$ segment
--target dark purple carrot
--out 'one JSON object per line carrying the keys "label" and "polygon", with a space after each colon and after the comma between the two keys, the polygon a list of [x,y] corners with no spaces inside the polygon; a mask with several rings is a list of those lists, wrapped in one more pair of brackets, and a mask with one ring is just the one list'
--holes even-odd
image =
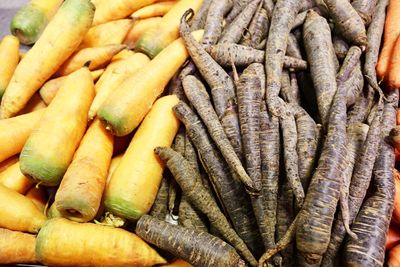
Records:
{"label": "dark purple carrot", "polygon": [[187,64],[174,75],[170,82],[168,86],[168,94],[172,94],[177,95],[177,97],[181,100],[187,103],[187,99],[183,91],[182,82],[182,80],[185,76],[190,75],[195,73],[196,69],[196,67],[192,61],[188,61]]}
{"label": "dark purple carrot", "polygon": [[352,46],[348,51],[348,52],[343,62],[343,66],[347,66],[344,68],[342,67],[336,76],[337,81],[340,82],[344,82],[349,79],[350,75],[353,71],[354,69],[359,63],[362,52],[360,48],[356,46]]}
{"label": "dark purple carrot", "polygon": [[165,218],[168,212],[168,195],[169,181],[167,177],[168,176],[164,176],[161,181],[161,182],[156,198],[152,207],[149,213],[151,215],[161,220],[165,220]]}
{"label": "dark purple carrot", "polygon": [[362,19],[365,25],[369,25],[372,19],[372,17],[376,8],[376,3],[377,5],[378,0],[355,0],[351,3],[353,7]]}
{"label": "dark purple carrot", "polygon": [[310,9],[316,6],[318,2],[318,0],[302,0],[299,8],[299,12],[302,12]]}
{"label": "dark purple carrot", "polygon": [[239,122],[238,115],[238,111],[237,105],[234,101],[230,101],[221,119],[221,124],[224,129],[225,133],[231,144],[236,154],[242,162],[243,156],[242,142],[241,138]]}
{"label": "dark purple carrot", "polygon": [[246,193],[242,184],[237,179],[233,179],[229,172],[228,167],[222,156],[208,135],[206,128],[195,113],[190,109],[188,105],[183,102],[179,102],[173,109],[177,117],[185,126],[187,134],[198,152],[200,160],[204,168],[207,173],[218,198],[222,206],[228,215],[233,225],[237,232],[253,251],[257,251],[257,247],[260,242],[255,219],[252,210],[249,197]]}
{"label": "dark purple carrot", "polygon": [[286,55],[295,58],[302,59],[301,50],[299,44],[299,43],[294,35],[291,33],[289,36],[288,41],[286,53]]}
{"label": "dark purple carrot", "polygon": [[228,14],[225,19],[226,23],[228,24],[232,23],[232,22],[242,11],[252,0],[233,0],[233,4],[232,8]]}
{"label": "dark purple carrot", "polygon": [[281,88],[280,79],[289,35],[291,27],[298,12],[302,1],[292,0],[277,0],[276,2],[271,20],[270,27],[265,56],[265,64],[267,81],[266,98],[268,108],[272,114],[278,117],[285,115],[286,111],[286,105],[284,101],[278,97]]}
{"label": "dark purple carrot", "polygon": [[375,98],[374,100],[375,93],[374,89],[370,86],[369,85],[364,87],[364,89],[360,94],[356,100],[354,104],[348,112],[348,120],[347,118],[348,124],[350,124],[358,121],[362,122],[366,121],[366,120],[369,115],[371,107],[371,104],[374,104]]}
{"label": "dark purple carrot", "polygon": [[364,87],[364,77],[362,73],[360,61],[355,67],[351,73],[350,76],[344,83],[347,90],[346,104],[348,107],[352,105],[356,102],[356,100],[361,93]]}
{"label": "dark purple carrot", "polygon": [[390,130],[396,123],[396,109],[398,105],[398,90],[394,90],[388,95],[388,100],[385,104],[382,119],[381,135],[380,146],[373,170],[372,184],[374,189],[371,195],[365,200],[352,225],[351,229],[357,235],[358,239],[348,238],[344,249],[345,262],[347,266],[383,266],[384,262],[386,237],[390,222],[393,207],[395,188],[393,176],[393,171],[395,160],[394,149],[386,140]]}
{"label": "dark purple carrot", "polygon": [[203,36],[202,43],[207,46],[217,43],[222,33],[223,27],[223,21],[224,17],[229,11],[232,8],[233,4],[232,0],[212,0],[209,7],[204,27],[204,32]]}
{"label": "dark purple carrot", "polygon": [[310,66],[311,77],[315,88],[319,113],[325,129],[327,126],[332,102],[336,92],[336,76],[335,63],[333,59],[334,51],[331,39],[331,34],[329,26],[325,18],[321,17],[315,11],[309,11],[303,29],[303,36],[305,48]]}
{"label": "dark purple carrot", "polygon": [[337,59],[338,59],[341,61],[346,57],[349,47],[349,46],[345,40],[340,36],[336,34],[334,34],[332,38],[333,45],[334,49]]}
{"label": "dark purple carrot", "polygon": [[143,215],[137,223],[135,233],[146,241],[158,247],[175,255],[176,257],[181,258],[195,266],[210,266],[223,267],[227,266],[240,267],[245,266],[245,262],[241,260],[240,256],[236,252],[234,248],[220,239],[205,232],[170,224],[148,215]]}
{"label": "dark purple carrot", "polygon": [[269,25],[269,20],[268,15],[266,10],[260,6],[259,7],[259,8],[255,14],[248,28],[248,30],[245,34],[242,39],[241,44],[245,46],[249,46],[254,48],[258,46],[261,42],[263,40],[267,37],[268,33]]}
{"label": "dark purple carrot", "polygon": [[213,199],[212,195],[207,190],[202,183],[199,173],[194,170],[182,155],[170,148],[164,147],[155,147],[155,152],[165,163],[182,189],[182,190],[192,204],[207,216],[210,222],[231,245],[236,248],[240,255],[241,255],[253,266],[257,266],[257,263],[254,257],[249,250],[244,242],[231,227],[228,221],[219,208],[217,203]]}
{"label": "dark purple carrot", "polygon": [[208,12],[209,12],[209,8],[211,4],[212,0],[203,0],[203,1],[199,9],[195,14],[191,22],[191,24],[190,26],[192,31],[198,30],[199,29],[203,29],[205,25]]}
{"label": "dark purple carrot", "polygon": [[328,10],[329,14],[333,20],[337,29],[343,37],[351,43],[364,47],[368,45],[365,26],[361,18],[348,0],[324,0]]}
{"label": "dark purple carrot", "polygon": [[204,86],[196,77],[189,75],[184,78],[183,85],[186,96],[195,108],[206,126],[210,135],[220,150],[226,161],[232,170],[237,174],[239,179],[243,182],[249,192],[256,193],[261,190],[261,184],[256,180],[252,180],[246,172],[235,152],[226,135],[217,115],[214,110],[208,95]]}
{"label": "dark purple carrot", "polygon": [[[363,201],[370,183],[373,168],[379,146],[381,129],[382,107],[383,105],[381,101],[377,104],[379,112],[376,113],[373,121],[369,128],[366,140],[360,152],[358,159],[355,164],[349,188],[349,221],[352,222],[357,214]],[[340,218],[336,219],[332,228],[331,239],[323,260],[322,266],[331,267],[338,257],[338,253],[345,236],[346,232],[343,222]]]}
{"label": "dark purple carrot", "polygon": [[237,15],[233,21],[226,26],[218,42],[221,43],[238,43],[243,35],[244,31],[248,26],[256,11],[259,4],[260,0],[253,0],[248,4],[247,4],[241,12]]}

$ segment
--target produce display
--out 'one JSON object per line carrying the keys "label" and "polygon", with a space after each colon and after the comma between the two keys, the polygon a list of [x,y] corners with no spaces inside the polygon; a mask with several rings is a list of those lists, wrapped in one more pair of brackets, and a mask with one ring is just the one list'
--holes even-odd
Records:
{"label": "produce display", "polygon": [[[400,83],[400,1],[395,0],[79,0],[31,0],[17,12],[10,22],[10,34],[3,36],[0,45],[0,140],[0,264],[31,264],[47,266],[256,266],[262,267],[295,266],[379,266],[400,267],[400,112],[398,108]],[[32,46],[22,53],[21,44]]]}

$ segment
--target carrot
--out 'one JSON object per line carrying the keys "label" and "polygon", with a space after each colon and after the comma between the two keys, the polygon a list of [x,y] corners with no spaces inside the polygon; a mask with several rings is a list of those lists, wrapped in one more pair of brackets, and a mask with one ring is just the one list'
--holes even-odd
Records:
{"label": "carrot", "polygon": [[133,49],[135,46],[137,41],[143,33],[147,31],[149,29],[154,27],[154,28],[158,27],[158,26],[162,19],[161,17],[151,17],[153,18],[142,19],[144,20],[135,21],[134,23],[126,35],[124,40],[123,43],[127,45],[131,48]]}
{"label": "carrot", "polygon": [[[136,228],[136,233],[146,241],[181,258],[191,264],[195,266],[246,266],[233,247],[216,237],[204,232],[167,223],[145,214],[138,222]],[[175,240],[172,242],[169,240]]]}
{"label": "carrot", "polygon": [[224,17],[229,11],[233,5],[233,0],[212,0],[209,7],[204,27],[204,34],[202,44],[206,46],[213,45],[217,43],[222,33],[223,29],[223,23]]}
{"label": "carrot", "polygon": [[400,63],[399,61],[400,57],[400,38],[397,38],[397,39],[393,47],[393,52],[392,50],[391,58],[389,64],[389,66],[386,73],[387,79],[387,84],[389,88],[394,90],[400,88],[400,80],[397,76],[399,75],[400,71],[399,65]]}
{"label": "carrot", "polygon": [[232,0],[233,4],[228,13],[225,19],[226,23],[226,24],[230,24],[242,11],[249,3],[250,5],[251,0]]}
{"label": "carrot", "polygon": [[182,84],[182,80],[188,75],[194,75],[197,69],[195,65],[191,59],[185,66],[172,77],[168,86],[168,93],[176,95],[179,99],[186,103],[188,103],[188,101],[185,95]]}
{"label": "carrot", "polygon": [[210,5],[212,1],[213,0],[203,0],[201,5],[199,9],[194,16],[192,21],[191,22],[191,30],[194,31],[199,29],[203,29],[205,25],[206,20]]}
{"label": "carrot", "polygon": [[192,203],[209,218],[211,224],[214,225],[221,235],[238,250],[241,255],[253,266],[257,265],[256,261],[244,242],[230,226],[226,218],[220,210],[217,204],[213,199],[209,192],[202,185],[200,176],[180,154],[169,148],[163,147],[157,147],[154,151],[165,163],[182,189],[182,190]]}
{"label": "carrot", "polygon": [[10,166],[6,169],[0,174],[0,184],[17,192],[21,194],[25,194],[32,186],[33,182],[28,179],[27,177],[22,174],[20,170],[20,166],[19,162],[16,162],[16,163]]}
{"label": "carrot", "polygon": [[0,58],[4,65],[0,70],[0,99],[1,99],[18,64],[19,60],[19,40],[15,37],[11,35],[7,35],[1,40],[0,47]]}
{"label": "carrot", "polygon": [[17,116],[20,115],[30,113],[40,109],[43,109],[47,107],[46,103],[43,101],[39,93],[37,93],[39,92],[35,93],[26,105],[17,115]]}
{"label": "carrot", "polygon": [[[89,0],[66,0],[43,32],[39,39],[17,66],[4,95],[3,96],[0,108],[0,119],[8,118],[13,116],[21,110],[32,96],[48,78],[52,76],[66,59],[75,51],[91,24],[94,11],[94,7]],[[59,29],[63,29],[61,33]]]}
{"label": "carrot", "polygon": [[177,259],[168,264],[162,265],[160,266],[167,267],[192,267],[192,265],[181,259]]}
{"label": "carrot", "polygon": [[99,69],[107,65],[111,58],[122,50],[127,47],[124,45],[115,44],[111,44],[100,47],[95,47],[85,48],[73,54],[69,59],[65,61],[55,74],[57,76],[64,76],[69,74],[84,66],[88,63],[88,68],[91,70]]}
{"label": "carrot", "polygon": [[259,5],[260,0],[252,0],[249,4],[245,6],[243,10],[239,13],[231,23],[226,26],[218,42],[221,43],[238,43],[242,36],[244,31],[248,26],[256,11]]}
{"label": "carrot", "polygon": [[91,27],[86,34],[80,46],[81,49],[91,47],[99,47],[108,45],[113,44],[121,44],[124,40],[128,33],[134,23],[134,21],[130,19],[120,19],[118,20],[112,21],[102,24]]}
{"label": "carrot", "polygon": [[156,198],[149,212],[150,215],[155,217],[161,220],[165,220],[165,218],[168,212],[167,201],[168,203],[168,193],[169,181],[167,177],[163,175],[160,185]]}
{"label": "carrot", "polygon": [[[135,129],[149,110],[152,104],[155,100],[162,92],[170,79],[184,62],[188,56],[182,39],[178,39],[172,43],[134,75],[124,81],[121,85],[100,107],[98,111],[98,116],[104,121],[107,126],[115,135],[120,136],[127,135]],[[202,30],[193,33],[196,38],[201,38]],[[136,111],[132,115],[132,110]]]}
{"label": "carrot", "polygon": [[358,239],[347,239],[344,249],[345,263],[349,265],[355,264],[361,266],[376,265],[383,266],[385,253],[385,245],[386,237],[389,226],[391,214],[393,210],[393,202],[395,191],[392,169],[394,166],[394,152],[392,147],[388,144],[384,140],[395,123],[396,110],[398,101],[398,91],[388,94],[388,100],[385,104],[383,113],[381,130],[380,147],[374,166],[372,182],[375,188],[372,191],[370,196],[365,199],[360,210],[351,227],[352,231],[357,235]]}
{"label": "carrot", "polygon": [[40,120],[45,110],[41,109],[27,114],[17,116],[13,118],[0,120],[0,139],[2,142],[0,153],[0,162],[10,157],[19,153],[22,149],[25,143],[32,131]]}
{"label": "carrot", "polygon": [[63,2],[62,0],[31,0],[31,1],[18,10],[11,21],[10,26],[10,30],[12,34],[16,36],[22,44],[29,45],[35,43],[38,39],[49,22],[53,17]]}
{"label": "carrot", "polygon": [[47,218],[50,219],[56,218],[60,218],[62,217],[61,213],[57,210],[56,206],[53,201],[53,203],[50,207],[50,208],[47,209],[46,214]]}
{"label": "carrot", "polygon": [[335,34],[334,34],[332,38],[333,45],[335,53],[338,59],[341,61],[344,59],[347,54],[349,47],[349,46],[345,40],[342,37]]}
{"label": "carrot", "polygon": [[91,102],[94,96],[93,81],[88,68],[82,68],[67,77],[65,82],[54,99],[45,111],[41,119],[36,128],[29,137],[20,155],[20,166],[22,173],[45,185],[55,186],[59,184],[71,161],[74,153],[86,129],[87,121],[87,113]]}
{"label": "carrot", "polygon": [[395,225],[400,225],[400,212],[399,208],[400,196],[399,191],[400,193],[400,174],[396,169],[392,172],[394,172],[394,178],[396,193],[394,199],[394,209],[392,215],[392,223],[397,224]]}
{"label": "carrot", "polygon": [[99,80],[95,85],[96,95],[91,105],[88,116],[90,120],[94,118],[99,108],[114,91],[128,78],[133,75],[150,61],[148,57],[141,53],[135,53],[135,54],[123,60],[120,60],[109,64],[104,73]]}
{"label": "carrot", "polygon": [[396,1],[387,1],[386,5],[389,3],[386,16],[386,20],[384,19],[385,15],[383,15],[384,24],[383,43],[382,49],[379,55],[379,59],[376,68],[377,77],[381,80],[386,79],[388,72],[390,68],[389,67],[396,41],[400,33],[400,28],[398,27],[400,24],[400,19],[398,15],[400,8],[400,2]]}
{"label": "carrot", "polygon": [[74,155],[74,157],[65,174],[57,191],[55,198],[55,205],[64,217],[74,221],[83,222],[88,222],[94,218],[99,208],[102,195],[105,187],[108,169],[111,161],[113,146],[113,138],[111,134],[104,129],[99,120],[95,120],[91,125],[87,131]]}
{"label": "carrot", "polygon": [[42,226],[46,219],[46,218],[37,208],[30,199],[0,184],[1,207],[0,214],[0,227],[5,228],[12,230],[34,233],[37,233]]}
{"label": "carrot", "polygon": [[[233,44],[224,44],[226,43],[209,46],[206,50],[214,60],[223,66],[231,66],[231,59],[236,66],[247,66],[253,63],[264,63],[265,59],[265,51],[264,51],[241,45]],[[293,58],[295,57],[284,56],[284,68],[291,68],[301,70],[307,69],[307,62],[301,59]]]}
{"label": "carrot", "polygon": [[[398,228],[395,226],[391,225],[388,231],[388,233],[386,241],[386,246],[385,244],[386,251],[389,250],[390,250],[394,247],[400,244],[400,236]],[[396,187],[396,195],[398,191],[397,190],[397,184]]]}
{"label": "carrot", "polygon": [[44,188],[45,187],[37,186],[38,185],[34,186],[24,195],[31,200],[40,211],[44,214],[45,209],[47,202],[47,193]]}
{"label": "carrot", "polygon": [[357,12],[362,19],[365,25],[369,25],[371,23],[372,17],[376,9],[376,7],[378,0],[356,0],[351,3],[353,7]]}
{"label": "carrot", "polygon": [[49,219],[44,225],[37,237],[36,246],[36,256],[41,263],[52,266],[125,266],[152,266],[156,264],[167,263],[159,254],[136,235],[125,230],[91,223],[81,223],[73,222],[63,218]]}
{"label": "carrot", "polygon": [[400,250],[400,246],[398,245],[397,245],[389,251],[389,255],[388,259],[387,264],[388,267],[395,267],[400,266],[400,259],[398,255],[398,254]]}
{"label": "carrot", "polygon": [[346,104],[348,107],[353,105],[356,101],[358,96],[361,94],[364,87],[364,78],[361,67],[361,63],[359,60],[357,66],[355,66],[351,73],[351,74],[347,81],[344,82],[346,87],[348,88],[346,99]]}
{"label": "carrot", "polygon": [[138,10],[137,10],[130,15],[131,18],[135,20],[144,19],[152,17],[163,16],[178,2],[176,1],[163,1],[165,2],[160,2],[156,3],[143,7]]}
{"label": "carrot", "polygon": [[[153,107],[135,134],[119,165],[112,176],[109,184],[106,190],[105,203],[107,210],[119,216],[132,220],[136,220],[149,211],[155,199],[161,180],[164,166],[155,156],[153,152],[154,147],[159,145],[170,146],[178,129],[179,123],[172,111],[172,107],[178,102],[177,96],[166,96],[156,101]],[[163,135],[158,134],[163,131]]]}
{"label": "carrot", "polygon": [[204,94],[206,89],[202,83],[193,76],[186,76],[183,81],[183,85],[185,93],[189,100],[196,109],[206,126],[212,138],[215,142],[231,169],[238,175],[240,179],[249,191],[259,191],[261,186],[257,181],[252,181],[246,172],[224,132],[224,130],[218,119],[218,117],[213,108],[208,95]]}
{"label": "carrot", "polygon": [[129,49],[130,48],[128,48],[121,50],[121,51],[112,57],[111,62],[111,63],[117,61],[126,59],[135,54],[135,52],[134,51]]}
{"label": "carrot", "polygon": [[269,20],[268,16],[267,11],[260,6],[259,7],[253,18],[250,23],[249,28],[247,33],[243,36],[241,44],[245,45],[246,46],[255,47],[261,43],[261,41],[267,37],[269,26]]}
{"label": "carrot", "polygon": [[217,196],[222,204],[223,208],[229,216],[235,229],[239,235],[253,251],[257,250],[259,239],[258,234],[254,229],[256,222],[251,210],[249,198],[243,189],[242,185],[238,179],[233,179],[229,173],[227,165],[219,151],[209,137],[205,127],[195,113],[190,109],[188,105],[181,101],[174,107],[174,111],[179,120],[185,125],[186,131],[190,139],[197,150],[202,163],[210,179]]}
{"label": "carrot", "polygon": [[93,21],[93,26],[106,23],[107,22],[115,20],[122,19],[127,17],[135,11],[143,7],[154,3],[157,0],[139,0],[134,2],[127,0],[118,0],[111,2],[105,1],[101,1],[96,4],[96,10]]}
{"label": "carrot", "polygon": [[18,154],[17,156],[13,156],[4,160],[1,162],[0,163],[0,174],[4,171],[10,166],[17,162],[18,162]]}
{"label": "carrot", "polygon": [[36,239],[34,235],[0,228],[0,246],[2,252],[0,256],[0,264],[11,264],[32,263],[36,263],[35,248]]}

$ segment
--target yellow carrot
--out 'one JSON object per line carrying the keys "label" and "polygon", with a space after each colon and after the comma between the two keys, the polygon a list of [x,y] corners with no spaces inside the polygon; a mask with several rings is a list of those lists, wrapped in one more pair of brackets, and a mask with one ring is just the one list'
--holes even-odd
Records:
{"label": "yellow carrot", "polygon": [[127,34],[123,43],[127,45],[131,48],[133,49],[134,48],[137,41],[143,33],[149,29],[154,27],[158,27],[158,25],[162,19],[161,17],[151,17],[153,18],[149,18],[137,21],[133,24],[131,28]]}
{"label": "yellow carrot", "polygon": [[55,204],[57,208],[64,217],[77,222],[87,222],[93,219],[97,213],[99,208],[105,185],[108,171],[113,151],[113,137],[110,132],[106,131],[99,120],[95,120],[91,125],[82,140],[80,145],[75,154],[72,162],[64,176],[55,197]]}
{"label": "yellow carrot", "polygon": [[135,46],[135,50],[142,52],[146,54],[151,58],[153,58],[171,43],[179,37],[179,28],[180,20],[185,11],[192,9],[196,12],[200,7],[203,0],[180,0],[165,14],[157,27],[149,29],[141,35]]}
{"label": "yellow carrot", "polygon": [[89,62],[88,69],[93,70],[98,69],[104,67],[111,59],[111,58],[122,50],[126,48],[126,45],[114,44],[104,46],[100,47],[95,47],[85,48],[75,53],[66,61],[63,64],[56,73],[56,76],[63,76],[67,75],[84,66]]}
{"label": "yellow carrot", "polygon": [[19,40],[15,37],[11,35],[6,35],[2,40],[0,44],[0,60],[2,65],[0,69],[0,99],[1,99],[18,64],[19,60]]}
{"label": "yellow carrot", "polygon": [[48,210],[47,209],[46,215],[48,219],[57,218],[58,218],[62,217],[61,213],[57,210],[55,203],[53,201],[53,203]]}
{"label": "yellow carrot", "polygon": [[37,110],[46,108],[47,106],[45,102],[43,100],[38,92],[36,93],[35,93],[26,105],[18,114],[20,115],[32,112]]}
{"label": "yellow carrot", "polygon": [[43,32],[40,38],[21,61],[17,67],[2,99],[0,110],[0,119],[8,118],[18,113],[25,105],[33,95],[43,84],[48,79],[52,76],[66,59],[73,53],[80,43],[90,26],[92,21],[94,10],[93,4],[88,0],[66,0]]}
{"label": "yellow carrot", "polygon": [[120,154],[112,158],[109,168],[107,177],[106,181],[106,185],[108,185],[109,181],[110,181],[111,177],[120,163],[122,159],[124,154]]}
{"label": "yellow carrot", "polygon": [[144,241],[134,234],[122,229],[90,223],[78,223],[62,218],[55,218],[47,221],[37,236],[36,249],[36,254],[40,262],[46,265],[53,266],[101,266],[105,267],[110,266],[114,267],[125,266],[151,266],[166,262],[159,254]]}
{"label": "yellow carrot", "polygon": [[114,91],[122,84],[122,82],[131,76],[136,72],[146,65],[150,61],[147,56],[141,53],[136,53],[128,58],[123,60],[119,60],[112,63],[108,66],[104,73],[99,80],[95,87],[96,91],[96,96],[93,101],[89,111],[89,119],[93,119],[96,115],[98,110],[101,105],[108,97]]}
{"label": "yellow carrot", "polygon": [[0,162],[0,174],[4,171],[10,166],[17,162],[18,162],[18,155],[14,156],[13,156],[7,159]]}
{"label": "yellow carrot", "polygon": [[44,112],[44,108],[30,113],[7,119],[0,120],[0,140],[1,144],[0,155],[0,162],[10,157],[19,153],[22,149],[26,141],[34,128],[41,118]]}
{"label": "yellow carrot", "polygon": [[125,49],[121,51],[114,56],[113,57],[111,60],[111,62],[112,62],[125,59],[133,55],[134,53],[135,55],[135,52],[129,49]]}
{"label": "yellow carrot", "polygon": [[[65,80],[66,80],[67,76],[60,76],[62,77],[55,78],[48,81],[43,85],[39,91],[39,93],[42,99],[45,103],[45,104],[49,105],[54,98],[60,88]],[[105,69],[97,69],[99,70],[95,70],[91,71],[91,74],[94,81],[95,81],[103,74],[104,70]]]}
{"label": "yellow carrot", "polygon": [[164,165],[154,153],[154,148],[161,145],[169,147],[175,136],[179,126],[179,122],[172,111],[172,107],[178,103],[178,98],[174,95],[163,97],[156,101],[154,105],[135,134],[131,142],[120,163],[113,174],[106,189],[105,198],[105,205],[107,210],[118,216],[132,220],[136,220],[149,211],[155,199],[161,181]]}
{"label": "yellow carrot", "polygon": [[89,29],[82,42],[80,48],[94,47],[103,46],[111,44],[121,44],[123,41],[129,30],[133,24],[133,20],[129,19],[121,19],[119,20],[111,21],[103,24],[97,25]]}
{"label": "yellow carrot", "polygon": [[164,1],[166,2],[161,2],[152,4],[144,7],[132,13],[130,17],[136,20],[140,19],[144,19],[152,17],[163,16],[178,2],[176,1]]}
{"label": "yellow carrot", "polygon": [[63,1],[64,0],[32,0],[20,9],[18,11],[11,21],[10,28],[11,32],[16,36],[17,36],[21,43],[28,45],[34,43],[40,36],[43,31],[47,25],[59,8]]}
{"label": "yellow carrot", "polygon": [[[152,104],[163,91],[170,79],[185,61],[189,55],[182,39],[178,39],[172,43],[140,70],[123,82],[119,88],[101,105],[98,111],[98,116],[104,121],[107,126],[115,135],[120,136],[126,135],[133,131],[139,124],[150,109]],[[198,40],[202,37],[203,30],[200,30],[193,33],[194,37]]]}
{"label": "yellow carrot", "polygon": [[34,233],[36,234],[46,220],[46,218],[37,208],[30,199],[19,193],[0,184],[0,227],[12,230]]}
{"label": "yellow carrot", "polygon": [[21,194],[25,194],[32,186],[33,182],[26,177],[20,170],[20,166],[18,161],[16,163],[10,166],[0,174],[0,184],[17,192]]}
{"label": "yellow carrot", "polygon": [[162,265],[159,267],[163,266],[161,267],[192,267],[192,265],[185,261],[181,259],[177,259],[168,264]]}
{"label": "yellow carrot", "polygon": [[96,3],[96,10],[93,21],[93,25],[96,25],[119,19],[123,19],[142,7],[149,5],[157,1],[155,0],[134,0],[136,1],[128,0],[114,0],[112,1],[101,1],[98,3]]}
{"label": "yellow carrot", "polygon": [[34,235],[0,228],[0,265],[9,264],[34,263],[37,262],[35,252],[35,248],[36,238]]}
{"label": "yellow carrot", "polygon": [[22,173],[45,185],[54,186],[59,184],[70,163],[82,137],[86,129],[87,123],[87,114],[91,103],[94,97],[94,89],[93,80],[89,70],[85,67],[69,75],[54,99],[46,109],[38,125],[29,137],[20,155],[20,165]]}
{"label": "yellow carrot", "polygon": [[31,200],[40,211],[44,214],[45,206],[46,208],[47,199],[47,195],[46,190],[41,186],[38,185],[34,186],[24,195]]}

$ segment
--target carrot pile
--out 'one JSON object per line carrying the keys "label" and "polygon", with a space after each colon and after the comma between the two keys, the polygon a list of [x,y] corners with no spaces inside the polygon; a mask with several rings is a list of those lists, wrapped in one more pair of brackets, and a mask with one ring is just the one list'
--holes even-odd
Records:
{"label": "carrot pile", "polygon": [[[170,1],[152,0],[33,0],[18,12],[11,22],[12,35],[5,36],[0,45],[0,128],[0,264],[33,263],[55,266],[363,266],[400,266],[400,173],[394,168],[396,160],[400,161],[400,114],[398,108],[400,83],[400,41],[399,0],[174,0]],[[34,45],[23,57],[19,51],[20,43]]]}

